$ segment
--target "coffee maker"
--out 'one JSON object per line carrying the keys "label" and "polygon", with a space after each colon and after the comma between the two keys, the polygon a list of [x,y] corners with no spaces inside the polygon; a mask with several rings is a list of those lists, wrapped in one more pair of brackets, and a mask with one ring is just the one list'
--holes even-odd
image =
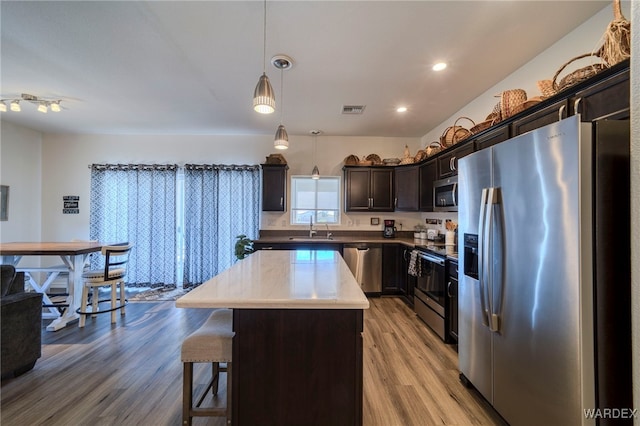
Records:
{"label": "coffee maker", "polygon": [[384,220],[384,227],[383,236],[386,238],[394,238],[396,233],[395,220]]}

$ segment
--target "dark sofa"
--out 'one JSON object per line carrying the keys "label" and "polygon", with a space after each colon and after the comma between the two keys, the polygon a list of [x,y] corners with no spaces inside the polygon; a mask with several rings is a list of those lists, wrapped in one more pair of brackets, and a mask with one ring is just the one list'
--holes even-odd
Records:
{"label": "dark sofa", "polygon": [[42,294],[34,292],[25,292],[25,280],[23,272],[16,272],[14,267],[10,265],[1,265],[0,274],[1,283],[0,306],[0,338],[1,354],[0,365],[2,378],[18,376],[32,369],[41,354],[42,298]]}

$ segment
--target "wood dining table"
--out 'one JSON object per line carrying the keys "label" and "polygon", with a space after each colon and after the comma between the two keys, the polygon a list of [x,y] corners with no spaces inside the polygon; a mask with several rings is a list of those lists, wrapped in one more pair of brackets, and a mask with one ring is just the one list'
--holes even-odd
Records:
{"label": "wood dining table", "polygon": [[52,321],[46,328],[50,331],[56,331],[66,326],[80,317],[75,311],[80,307],[83,281],[82,274],[87,257],[92,253],[99,252],[104,244],[97,242],[16,242],[0,243],[0,254],[3,264],[11,264],[19,270],[23,270],[27,272],[46,272],[46,268],[32,267],[28,266],[20,267],[20,261],[26,256],[59,256],[69,272],[68,287],[68,294],[65,307],[62,315]]}

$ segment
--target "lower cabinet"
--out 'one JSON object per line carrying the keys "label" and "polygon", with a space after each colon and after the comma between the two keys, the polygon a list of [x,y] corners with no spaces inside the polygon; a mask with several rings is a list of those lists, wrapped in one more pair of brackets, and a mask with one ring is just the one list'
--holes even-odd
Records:
{"label": "lower cabinet", "polygon": [[457,344],[458,340],[458,262],[454,261],[448,261],[447,274],[447,309],[445,314],[446,318],[446,330],[450,342]]}
{"label": "lower cabinet", "polygon": [[323,242],[296,242],[288,243],[284,242],[280,243],[266,243],[254,242],[254,250],[325,250],[338,251],[342,256],[343,252],[343,244],[339,243]]}
{"label": "lower cabinet", "polygon": [[403,246],[399,244],[382,244],[382,295],[396,295],[401,293],[402,282],[402,278],[400,273],[402,265],[402,250]]}
{"label": "lower cabinet", "polygon": [[399,275],[403,281],[400,293],[409,307],[414,308],[414,298],[416,282],[416,277],[408,273],[411,252],[413,248],[405,247],[403,246],[402,250],[401,269]]}

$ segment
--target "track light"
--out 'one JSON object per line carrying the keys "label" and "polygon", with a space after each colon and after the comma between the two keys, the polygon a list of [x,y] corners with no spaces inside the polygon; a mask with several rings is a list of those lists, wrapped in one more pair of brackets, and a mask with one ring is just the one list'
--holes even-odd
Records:
{"label": "track light", "polygon": [[9,103],[9,109],[14,112],[21,112],[21,107],[20,102],[25,101],[33,104],[37,106],[37,111],[43,113],[47,113],[50,107],[52,112],[60,112],[62,99],[47,99],[24,93],[19,97],[7,97],[0,100],[0,112],[7,112],[7,103]]}

